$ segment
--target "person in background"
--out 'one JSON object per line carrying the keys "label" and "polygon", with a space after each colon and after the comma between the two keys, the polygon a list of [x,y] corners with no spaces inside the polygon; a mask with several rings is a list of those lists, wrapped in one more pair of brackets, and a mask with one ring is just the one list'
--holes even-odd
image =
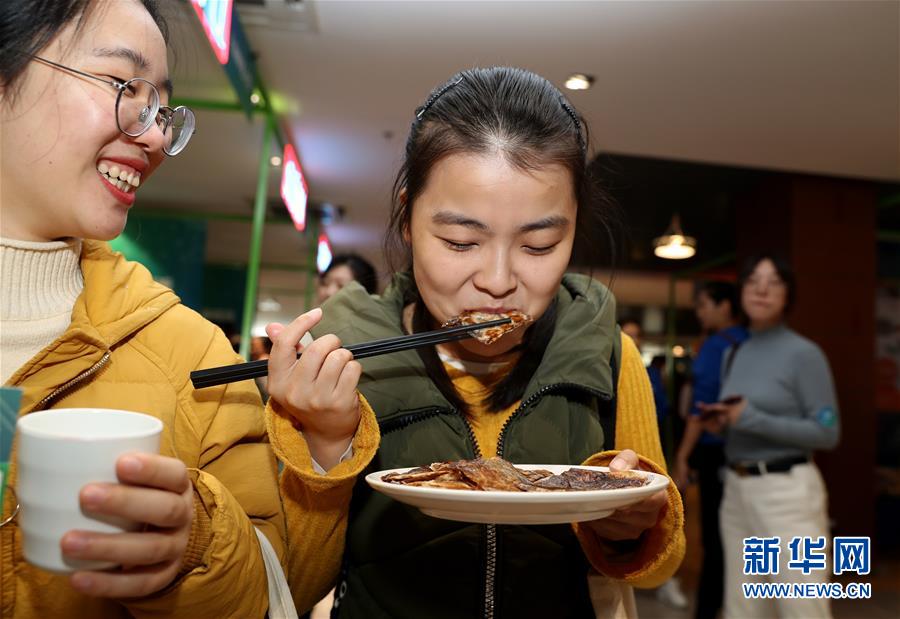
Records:
{"label": "person in background", "polygon": [[647,367],[648,374],[653,391],[657,414],[657,418],[660,428],[670,411],[667,382],[665,374],[666,358],[664,355],[655,355]]}
{"label": "person in background", "polygon": [[[724,432],[727,467],[720,517],[725,563],[724,615],[728,619],[751,617],[827,618],[831,616],[829,599],[757,599],[744,597],[742,582],[828,582],[830,569],[812,570],[807,576],[799,569],[787,569],[792,537],[828,540],[827,493],[820,473],[812,459],[814,450],[833,449],[839,441],[840,429],[837,398],[827,358],[816,344],[787,327],[784,320],[796,296],[793,271],[782,257],[764,252],[749,259],[741,271],[739,282],[742,308],[749,322],[750,338],[731,347],[725,356],[720,402],[698,403],[707,431]],[[776,575],[744,575],[745,538],[780,536],[780,568]],[[828,543],[820,552],[830,564]],[[795,558],[803,560],[807,551],[801,548]]]}
{"label": "person in background", "polygon": [[[653,357],[656,363],[652,363],[646,367],[653,395],[658,425],[660,429],[668,410],[668,396],[663,372],[664,366],[664,356],[662,369],[658,361],[659,357]],[[661,584],[656,590],[656,596],[662,602],[676,609],[684,609],[688,607],[689,603],[681,588],[678,578],[673,576]],[[643,328],[637,319],[629,317],[623,319],[620,323],[621,330],[631,338],[640,352],[643,336]]]}
{"label": "person in background", "polygon": [[162,162],[185,147],[193,131],[193,114],[185,108],[168,108],[170,93],[165,22],[153,0],[4,0],[0,5],[0,173],[3,212],[0,221],[0,368],[4,385],[23,389],[21,415],[52,408],[100,407],[138,411],[158,417],[164,425],[159,454],[127,454],[116,461],[119,483],[87,484],[80,493],[82,510],[143,525],[135,533],[103,534],[71,530],[61,540],[62,553],[68,558],[114,562],[127,567],[62,575],[47,573],[24,562],[15,495],[16,463],[11,461],[0,523],[0,616],[11,619],[58,617],[265,617],[269,606],[267,576],[263,553],[284,555],[284,518],[278,493],[276,461],[267,440],[261,401],[252,383],[246,382],[195,392],[188,378],[191,370],[241,362],[220,330],[187,307],[143,267],[110,250],[106,242],[122,232],[138,191]]}
{"label": "person in background", "polygon": [[[605,518],[573,525],[519,526],[481,525],[437,519],[371,490],[363,479],[364,471],[416,466],[439,461],[499,456],[515,462],[608,465],[615,470],[643,467],[662,473],[664,465],[649,382],[635,346],[616,328],[614,299],[606,287],[585,275],[566,274],[576,250],[588,256],[609,237],[605,197],[590,172],[583,122],[559,90],[545,79],[521,68],[495,67],[464,70],[436,89],[416,112],[393,195],[389,237],[403,253],[403,265],[384,294],[372,295],[352,285],[288,325],[271,324],[269,435],[285,466],[281,484],[292,545],[299,556],[290,563],[290,581],[305,584],[294,596],[301,610],[338,582],[333,615],[352,618],[595,617],[589,578],[592,565],[603,577],[599,586],[610,593],[599,612],[623,609],[631,586],[655,587],[678,569],[684,546],[680,497],[674,485]],[[466,310],[500,313],[518,309],[535,321],[489,345],[472,339],[356,361],[340,344],[428,331]],[[297,360],[296,346],[309,329],[316,338]],[[315,543],[316,561],[303,551]]]}
{"label": "person in background", "polygon": [[350,282],[357,281],[369,294],[376,294],[378,285],[378,280],[376,271],[372,264],[357,254],[351,253],[335,255],[326,270],[320,274],[317,287],[317,297],[320,305],[339,291]]}
{"label": "person in background", "polygon": [[719,510],[722,497],[725,459],[723,438],[703,430],[700,419],[700,410],[693,401],[715,402],[719,399],[723,357],[728,348],[736,347],[748,337],[748,332],[739,322],[739,305],[736,286],[730,282],[710,281],[700,287],[696,296],[695,311],[703,332],[709,334],[700,347],[692,366],[690,409],[684,434],[677,451],[673,478],[680,489],[686,488],[691,470],[697,471],[700,500],[701,534],[703,553],[695,614],[696,619],[715,619],[722,605],[724,581],[722,549],[719,520]]}

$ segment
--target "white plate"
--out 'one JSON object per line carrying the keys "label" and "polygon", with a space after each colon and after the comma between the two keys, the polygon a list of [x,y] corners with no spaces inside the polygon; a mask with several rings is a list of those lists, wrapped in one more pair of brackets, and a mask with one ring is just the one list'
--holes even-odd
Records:
{"label": "white plate", "polygon": [[[641,487],[582,491],[530,492],[481,491],[401,485],[382,481],[384,475],[397,472],[408,472],[409,468],[376,471],[366,476],[366,482],[373,488],[400,502],[417,507],[424,513],[434,517],[464,522],[502,524],[559,524],[586,521],[606,517],[617,509],[637,502],[667,487],[669,482],[667,477],[649,472],[637,471],[650,479],[650,483]],[[520,469],[546,469],[557,475],[571,468],[608,472],[608,467],[561,465],[516,465]]]}

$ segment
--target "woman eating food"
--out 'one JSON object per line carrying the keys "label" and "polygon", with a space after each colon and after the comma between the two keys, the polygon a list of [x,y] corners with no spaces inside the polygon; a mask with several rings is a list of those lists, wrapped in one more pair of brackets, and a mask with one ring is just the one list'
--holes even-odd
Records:
{"label": "woman eating food", "polygon": [[[374,297],[352,283],[322,306],[285,325],[268,325],[273,348],[269,363],[269,436],[285,465],[281,485],[293,548],[289,574],[298,608],[305,609],[336,583],[335,614],[343,618],[595,617],[587,578],[592,569],[603,575],[599,586],[625,591],[625,585],[652,587],[672,576],[684,553],[681,501],[674,485],[603,519],[571,525],[518,526],[482,525],[435,519],[369,489],[361,477],[366,472],[496,456],[516,464],[583,464],[665,472],[649,381],[634,344],[617,329],[613,294],[590,277],[566,273],[573,260],[589,260],[590,250],[607,245],[609,223],[604,195],[587,168],[587,128],[564,96],[544,78],[522,69],[497,67],[462,71],[433,91],[415,114],[394,190],[388,244],[401,253],[403,263],[383,295]],[[341,346],[500,316],[514,316],[517,328],[494,337],[474,338],[357,361]],[[297,346],[307,331],[315,338],[297,359]]]}

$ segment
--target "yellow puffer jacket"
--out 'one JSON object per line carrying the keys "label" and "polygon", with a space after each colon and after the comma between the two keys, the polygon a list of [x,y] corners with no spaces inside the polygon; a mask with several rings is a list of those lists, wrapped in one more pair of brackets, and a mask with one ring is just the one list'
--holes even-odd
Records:
{"label": "yellow puffer jacket", "polygon": [[[190,468],[195,489],[195,520],[180,577],[166,589],[146,598],[117,601],[85,597],[70,587],[67,578],[42,571],[23,562],[21,532],[15,520],[0,529],[0,614],[4,618],[88,617],[93,618],[143,617],[240,618],[264,617],[268,606],[266,573],[254,525],[264,533],[282,558],[284,554],[284,518],[278,493],[276,462],[267,440],[260,398],[252,380],[194,392],[188,376],[191,370],[241,361],[219,329],[180,303],[177,295],[154,281],[146,268],[111,251],[105,243],[84,241],[81,262],[85,286],[73,309],[71,324],[65,333],[18,370],[6,384],[23,387],[23,414],[47,408],[98,407],[134,410],[155,415],[164,422],[160,453],[181,459]],[[3,519],[12,512],[15,504],[7,491],[3,507]],[[10,488],[16,489],[15,445],[9,475]]]}

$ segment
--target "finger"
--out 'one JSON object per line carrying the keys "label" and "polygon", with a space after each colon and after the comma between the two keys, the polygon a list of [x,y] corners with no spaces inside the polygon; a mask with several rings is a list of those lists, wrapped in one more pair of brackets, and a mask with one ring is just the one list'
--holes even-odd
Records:
{"label": "finger", "polygon": [[165,532],[142,532],[107,534],[74,530],[66,533],[61,540],[61,548],[67,557],[84,560],[106,561],[128,566],[147,566],[179,559],[184,550],[185,541]]}
{"label": "finger", "polygon": [[105,484],[96,483],[86,485],[80,492],[81,507],[89,513],[116,516],[132,522],[147,523],[161,527],[182,527],[188,524],[193,515],[193,505],[188,503],[183,496],[170,491],[118,484]]}
{"label": "finger", "polygon": [[319,388],[330,396],[335,392],[343,372],[348,363],[352,362],[353,356],[351,352],[343,348],[337,348],[329,353],[325,358],[316,380],[318,389]]}
{"label": "finger", "polygon": [[634,469],[637,465],[639,460],[636,453],[633,450],[627,449],[616,455],[610,464],[609,467],[611,471],[621,471]]}
{"label": "finger", "polygon": [[322,319],[322,309],[315,308],[296,318],[287,326],[282,329],[272,338],[273,346],[270,353],[269,364],[270,369],[275,368],[277,372],[279,369],[292,367],[297,361],[296,354],[296,346],[304,335]]}
{"label": "finger", "polygon": [[358,361],[352,360],[345,365],[335,388],[336,394],[346,394],[349,404],[358,399],[356,391],[362,372],[362,366]]}
{"label": "finger", "polygon": [[622,530],[629,530],[633,532],[639,532],[649,528],[655,523],[655,519],[648,518],[648,514],[622,511],[621,513],[617,512],[605,519],[610,525],[618,527]]}
{"label": "finger", "polygon": [[662,507],[668,503],[668,495],[667,490],[661,490],[649,497],[635,504],[630,505],[627,509],[621,510],[632,515],[637,514],[642,514],[657,513]]}
{"label": "finger", "polygon": [[172,458],[153,454],[135,453],[125,455],[119,458],[116,463],[116,469],[118,480],[122,483],[161,489],[177,493],[183,493],[190,487],[191,483],[185,466],[182,461]]}
{"label": "finger", "polygon": [[173,578],[178,569],[169,563],[160,565],[110,572],[88,571],[75,572],[70,578],[70,582],[75,589],[89,595],[101,597],[118,598],[142,597],[159,590],[166,586]]}
{"label": "finger", "polygon": [[592,527],[595,533],[602,538],[614,541],[628,540],[637,538],[641,532],[636,530],[629,524],[611,520],[611,516],[594,523]]}
{"label": "finger", "polygon": [[265,326],[265,330],[269,338],[274,341],[277,337],[284,329],[284,325],[280,323],[270,323]]}
{"label": "finger", "polygon": [[[292,376],[295,385],[305,385],[317,381],[327,357],[334,351],[342,347],[341,339],[332,334],[328,334],[316,339],[313,343],[306,347],[297,366],[297,371]],[[334,382],[329,386],[333,389]]]}

